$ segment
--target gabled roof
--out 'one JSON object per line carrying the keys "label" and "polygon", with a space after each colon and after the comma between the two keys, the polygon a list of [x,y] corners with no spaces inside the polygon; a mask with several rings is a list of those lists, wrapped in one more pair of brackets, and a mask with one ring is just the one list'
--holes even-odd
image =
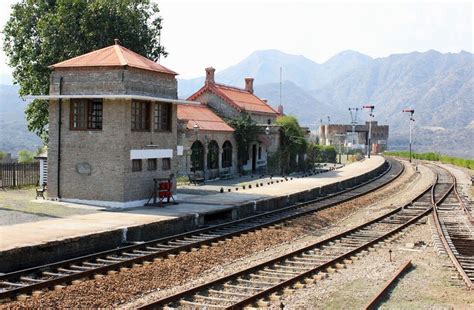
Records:
{"label": "gabled roof", "polygon": [[116,44],[97,50],[51,65],[50,68],[73,68],[96,67],[131,67],[151,71],[174,75],[177,75],[177,73],[155,62],[132,51],[118,44]]}
{"label": "gabled roof", "polygon": [[204,105],[196,104],[178,104],[177,112],[177,116],[178,120],[182,120],[187,121],[187,129],[193,130],[194,125],[196,124],[199,126],[199,130],[211,131],[232,132],[235,130],[228,125],[225,121],[212,111],[211,109]]}
{"label": "gabled roof", "polygon": [[193,101],[195,100],[206,91],[210,91],[224,100],[237,110],[238,112],[246,111],[250,113],[273,115],[277,116],[280,114],[269,105],[254,94],[246,90],[234,87],[221,84],[213,83],[207,83],[194,94],[187,99]]}

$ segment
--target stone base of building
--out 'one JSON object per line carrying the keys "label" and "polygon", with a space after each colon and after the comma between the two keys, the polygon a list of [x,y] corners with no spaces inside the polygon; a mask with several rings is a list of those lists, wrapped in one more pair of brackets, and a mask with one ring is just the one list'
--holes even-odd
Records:
{"label": "stone base of building", "polygon": [[[124,202],[114,201],[89,200],[79,199],[64,199],[62,198],[58,201],[77,204],[89,205],[114,209],[124,209],[142,207],[148,202],[148,199],[131,201]],[[177,196],[175,195],[172,197],[177,201]]]}

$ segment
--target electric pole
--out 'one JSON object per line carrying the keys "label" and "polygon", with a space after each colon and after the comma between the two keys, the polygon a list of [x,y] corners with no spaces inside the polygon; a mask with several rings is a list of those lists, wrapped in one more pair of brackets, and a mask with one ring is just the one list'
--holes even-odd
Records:
{"label": "electric pole", "polygon": [[412,125],[415,120],[413,119],[414,109],[403,109],[402,112],[410,113],[409,126],[409,160],[410,164],[412,160]]}
{"label": "electric pole", "polygon": [[369,124],[368,141],[368,149],[367,147],[368,158],[370,158],[371,152],[371,127],[372,119],[374,116],[373,112],[374,108],[374,106],[372,105],[365,105],[361,108],[365,109],[369,109],[370,110],[369,119]]}

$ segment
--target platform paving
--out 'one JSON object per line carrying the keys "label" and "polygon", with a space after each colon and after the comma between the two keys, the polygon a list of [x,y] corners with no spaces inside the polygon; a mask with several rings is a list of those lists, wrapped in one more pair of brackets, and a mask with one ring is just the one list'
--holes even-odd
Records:
{"label": "platform paving", "polygon": [[[323,174],[302,178],[294,178],[290,181],[266,185],[266,179],[253,179],[245,182],[245,184],[265,183],[263,187],[248,189],[221,193],[215,191],[223,187],[216,182],[198,187],[207,194],[189,191],[185,194],[178,192],[177,196],[179,204],[162,207],[144,207],[125,210],[112,210],[96,209],[94,213],[77,215],[64,218],[57,218],[17,224],[0,226],[0,252],[12,249],[49,243],[54,241],[58,241],[131,227],[173,219],[187,215],[195,215],[223,210],[248,202],[275,197],[284,196],[326,185],[339,182],[371,171],[383,164],[384,160],[382,156],[373,156],[369,159],[366,159]],[[228,187],[234,187],[237,185],[230,182]]]}

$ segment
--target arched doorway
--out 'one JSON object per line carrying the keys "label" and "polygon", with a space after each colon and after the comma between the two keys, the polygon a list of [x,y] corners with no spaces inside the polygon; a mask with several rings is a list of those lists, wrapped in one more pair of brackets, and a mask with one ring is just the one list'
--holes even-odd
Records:
{"label": "arched doorway", "polygon": [[208,147],[207,164],[207,168],[211,170],[212,169],[218,169],[219,167],[218,156],[219,158],[219,147],[216,141],[214,140],[213,140],[209,142]]}
{"label": "arched doorway", "polygon": [[231,142],[227,140],[227,141],[224,142],[222,149],[223,149],[222,158],[222,168],[228,168],[232,167],[232,146]]}
{"label": "arched doorway", "polygon": [[198,171],[202,171],[204,168],[204,147],[202,143],[198,140],[197,140],[192,144],[191,149],[191,171],[195,172]]}

